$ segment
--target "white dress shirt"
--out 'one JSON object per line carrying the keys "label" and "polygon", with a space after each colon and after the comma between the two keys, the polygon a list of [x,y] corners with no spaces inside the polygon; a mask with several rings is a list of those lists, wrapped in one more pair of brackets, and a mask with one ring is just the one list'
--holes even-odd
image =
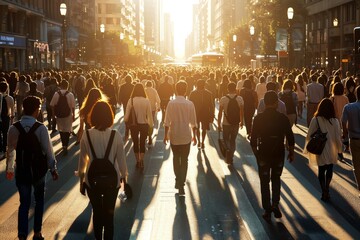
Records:
{"label": "white dress shirt", "polygon": [[165,114],[165,118],[164,125],[165,127],[169,127],[169,135],[170,143],[174,145],[183,145],[191,143],[192,136],[191,129],[197,126],[196,119],[195,107],[193,103],[182,96],[176,96],[175,100],[171,100],[168,104]]}
{"label": "white dress shirt", "polygon": [[125,123],[128,119],[130,115],[132,104],[134,105],[135,112],[138,124],[149,124],[149,126],[153,126],[153,120],[152,116],[151,105],[149,99],[142,97],[134,97],[132,100],[131,97],[127,103],[126,109],[126,113],[124,117],[124,119]]}

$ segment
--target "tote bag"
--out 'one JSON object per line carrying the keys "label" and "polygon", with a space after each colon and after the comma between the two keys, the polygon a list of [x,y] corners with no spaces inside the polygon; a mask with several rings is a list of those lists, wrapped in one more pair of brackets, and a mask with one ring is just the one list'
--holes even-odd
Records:
{"label": "tote bag", "polygon": [[318,126],[317,130],[311,135],[311,138],[306,147],[307,151],[313,154],[317,155],[321,155],[325,146],[327,139],[326,134],[327,136],[327,133],[323,133],[320,128],[319,123],[317,117],[316,119]]}

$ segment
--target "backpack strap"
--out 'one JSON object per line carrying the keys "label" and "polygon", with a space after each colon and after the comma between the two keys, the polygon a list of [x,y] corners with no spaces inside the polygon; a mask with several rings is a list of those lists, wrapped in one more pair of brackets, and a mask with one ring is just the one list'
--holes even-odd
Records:
{"label": "backpack strap", "polygon": [[[112,145],[115,134],[115,131],[113,130],[112,129],[110,137],[106,150],[104,158],[107,159],[108,159]],[[87,129],[86,131],[86,135],[88,139],[89,144],[91,152],[94,158],[97,158],[95,153],[89,134]],[[115,163],[115,160],[114,161]]]}
{"label": "backpack strap", "polygon": [[[26,132],[22,125],[21,125],[20,121],[18,121],[13,124],[16,128],[17,128],[21,135],[22,134],[26,134]],[[37,129],[39,127],[42,125],[40,122],[36,121],[30,129],[28,133],[30,134],[34,133]]]}
{"label": "backpack strap", "polygon": [[20,122],[21,121],[18,121],[13,124],[16,128],[17,128],[21,135],[22,134],[26,134],[26,132]]}

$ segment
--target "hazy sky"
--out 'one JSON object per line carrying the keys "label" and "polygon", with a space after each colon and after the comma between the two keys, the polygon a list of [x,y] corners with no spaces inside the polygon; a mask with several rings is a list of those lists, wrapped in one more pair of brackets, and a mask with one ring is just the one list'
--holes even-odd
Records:
{"label": "hazy sky", "polygon": [[198,0],[163,0],[163,6],[164,12],[169,12],[174,23],[174,42],[175,54],[177,58],[183,58],[184,56],[185,44],[185,40],[188,35],[192,29],[192,5],[198,2]]}

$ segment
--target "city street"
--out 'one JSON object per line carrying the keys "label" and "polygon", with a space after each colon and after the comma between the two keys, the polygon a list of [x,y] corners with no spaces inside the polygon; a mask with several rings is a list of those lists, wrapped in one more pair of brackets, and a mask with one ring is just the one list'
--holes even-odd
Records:
{"label": "city street", "polygon": [[[320,200],[321,192],[317,177],[317,167],[310,164],[302,152],[305,142],[304,137],[307,131],[306,119],[298,119],[298,125],[293,127],[296,141],[296,154],[294,163],[286,162],[282,177],[282,190],[280,206],[284,216],[280,219],[273,218],[270,224],[263,220],[261,204],[260,187],[256,161],[246,137],[245,129],[240,129],[237,141],[237,148],[233,166],[228,166],[221,155],[218,143],[218,134],[215,123],[209,132],[204,151],[192,145],[189,161],[187,180],[185,188],[185,197],[178,196],[173,172],[171,146],[163,143],[164,128],[158,124],[162,114],[159,112],[154,137],[153,146],[149,147],[145,155],[145,169],[136,169],[131,140],[125,144],[129,174],[128,182],[133,187],[133,198],[122,202],[117,200],[115,212],[115,239],[247,239],[360,239],[360,201],[353,174],[350,154],[344,153],[345,160],[334,167],[334,175],[330,190],[331,200],[326,203]],[[78,178],[73,174],[77,168],[79,145],[75,145],[76,138],[71,137],[68,156],[62,156],[59,134],[51,135],[57,156],[60,178],[54,183],[48,173],[45,200],[45,208],[42,232],[46,239],[66,239],[70,240],[85,239],[94,239],[92,228],[92,209],[87,196],[80,195]],[[1,160],[0,165],[0,239],[10,240],[17,239],[17,216],[19,200],[15,182],[6,180],[5,175],[6,160]],[[115,128],[124,133],[123,113],[121,109],[117,114]],[[30,211],[29,240],[32,235],[33,211]],[[78,118],[74,125],[76,133],[79,123]]]}

